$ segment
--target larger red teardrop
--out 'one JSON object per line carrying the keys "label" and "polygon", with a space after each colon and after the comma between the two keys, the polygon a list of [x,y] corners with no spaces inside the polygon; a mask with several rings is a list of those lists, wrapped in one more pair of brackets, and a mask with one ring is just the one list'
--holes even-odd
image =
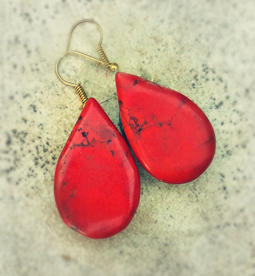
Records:
{"label": "larger red teardrop", "polygon": [[145,169],[154,177],[167,183],[176,184],[186,183],[193,180],[202,174],[207,168],[213,159],[216,144],[214,131],[211,124],[206,116],[200,108],[188,98],[178,92],[172,90],[133,75],[120,72],[116,74],[116,82],[122,125],[128,141],[138,159]]}
{"label": "larger red teardrop", "polygon": [[63,220],[68,226],[81,234],[94,239],[106,238],[116,234],[127,227],[134,215],[139,203],[140,193],[140,181],[138,171],[130,151],[124,139],[95,99],[90,98],[82,111],[78,120],[61,154],[56,168],[54,184],[54,190],[57,207]]}

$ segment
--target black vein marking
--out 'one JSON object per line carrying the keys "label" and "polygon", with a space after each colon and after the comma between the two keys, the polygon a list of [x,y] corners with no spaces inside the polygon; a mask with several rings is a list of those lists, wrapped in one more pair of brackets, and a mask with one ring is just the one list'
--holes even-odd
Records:
{"label": "black vein marking", "polygon": [[81,133],[83,137],[87,138],[87,136],[89,133],[88,132],[86,133],[87,132],[83,132]]}
{"label": "black vein marking", "polygon": [[187,101],[187,99],[185,98],[182,99],[182,103],[181,108]]}
{"label": "black vein marking", "polygon": [[[120,111],[122,115],[122,119],[126,124],[127,125],[131,128],[134,134],[136,134],[140,135],[141,131],[143,131],[143,130],[151,127],[158,126],[163,127],[164,124],[167,124],[170,128],[174,129],[172,125],[172,123],[173,119],[177,116],[181,109],[185,104],[187,102],[187,98],[183,98],[178,108],[177,112],[173,115],[171,119],[166,122],[159,122],[154,114],[152,116],[155,123],[148,123],[145,119],[144,122],[141,124],[139,124],[138,120],[135,116],[131,116],[131,112],[132,108],[128,109],[130,108],[125,107],[121,101],[119,101],[120,105]],[[125,129],[125,125],[123,125],[123,129]]]}
{"label": "black vein marking", "polygon": [[173,129],[172,122],[172,118],[171,120],[167,122],[167,125],[171,128]]}
{"label": "black vein marking", "polygon": [[64,181],[63,186],[66,186],[67,184],[67,182],[65,182]]}
{"label": "black vein marking", "polygon": [[132,87],[136,85],[143,79],[138,77],[134,82],[134,83],[130,85],[130,84],[126,85],[128,86],[122,85],[119,86],[124,89],[129,89],[134,88]]}
{"label": "black vein marking", "polygon": [[163,123],[158,121],[156,116],[153,114],[152,113],[152,117],[155,122],[156,122],[155,125],[162,127],[163,125]]}
{"label": "black vein marking", "polygon": [[70,198],[73,198],[74,196],[74,194],[70,195]]}
{"label": "black vein marking", "polygon": [[74,144],[73,147],[86,147],[88,146],[95,147],[91,144],[96,141],[95,140],[94,138],[92,141],[92,143],[90,142],[88,138],[89,132],[83,132],[85,131],[81,132],[81,135],[85,138],[82,142],[78,144]]}
{"label": "black vein marking", "polygon": [[187,99],[183,98],[181,103],[177,111],[167,123],[167,125],[171,127],[173,130],[172,123],[173,119],[177,116],[181,109],[185,104],[187,101]]}
{"label": "black vein marking", "polygon": [[136,117],[132,116],[131,116],[129,120],[129,124],[130,128],[135,132],[133,133],[139,134],[144,128],[144,126],[148,124],[146,120],[141,124],[138,123],[138,119]]}
{"label": "black vein marking", "polygon": [[[99,141],[99,143],[107,143],[109,145],[112,141],[112,139],[108,139],[107,141]],[[115,137],[116,137],[116,136],[115,135]]]}
{"label": "black vein marking", "polygon": [[122,101],[119,101],[120,109],[121,113],[128,115],[130,118],[130,114],[131,108],[129,109],[123,105]]}
{"label": "black vein marking", "polygon": [[138,84],[138,80],[137,78],[133,84],[133,86],[137,85]]}
{"label": "black vein marking", "polygon": [[78,124],[80,120],[81,121],[82,120],[82,116],[79,116],[79,117],[76,122],[76,124]]}
{"label": "black vein marking", "polygon": [[110,150],[111,153],[113,157],[115,156],[115,152],[112,150]]}

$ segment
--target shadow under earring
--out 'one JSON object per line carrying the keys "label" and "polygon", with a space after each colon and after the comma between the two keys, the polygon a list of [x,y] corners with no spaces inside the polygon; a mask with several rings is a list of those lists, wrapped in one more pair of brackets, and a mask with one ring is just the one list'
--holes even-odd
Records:
{"label": "shadow under earring", "polygon": [[92,98],[88,99],[81,85],[77,85],[66,81],[58,74],[58,65],[61,59],[70,53],[66,53],[56,64],[56,72],[58,77],[64,84],[74,87],[83,102],[81,113],[64,147],[57,164],[54,181],[54,192],[56,204],[60,214],[63,220],[67,226],[81,234],[90,238],[98,239],[110,237],[118,233],[127,227],[134,215],[139,204],[140,192],[140,180],[137,168],[131,153],[124,139],[96,100]]}

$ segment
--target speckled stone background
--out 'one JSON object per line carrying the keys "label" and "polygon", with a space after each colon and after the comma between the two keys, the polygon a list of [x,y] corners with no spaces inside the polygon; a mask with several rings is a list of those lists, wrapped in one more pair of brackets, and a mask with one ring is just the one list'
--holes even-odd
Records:
{"label": "speckled stone background", "polygon": [[[103,275],[197,275],[255,275],[255,121],[255,76],[255,4],[253,0],[188,1],[104,0],[42,1],[0,0],[1,59],[0,112],[0,275],[8,276]],[[181,92],[190,98],[204,110],[213,124],[217,139],[217,151],[213,162],[206,172],[192,183],[176,186],[161,183],[154,179],[138,164],[141,177],[141,200],[136,215],[127,229],[114,237],[103,240],[90,240],[67,228],[62,222],[55,205],[53,194],[53,184],[54,172],[58,157],[79,114],[80,102],[73,89],[62,84],[55,75],[54,68],[57,59],[65,52],[68,34],[73,24],[82,18],[92,18],[100,24],[104,33],[103,46],[110,60],[119,63],[121,70],[154,80],[158,83]],[[81,58],[71,56],[61,63],[61,73],[67,78],[83,84],[89,96],[93,96],[100,102],[114,123],[118,124],[118,111],[113,74]],[[95,46],[99,35],[92,26],[84,25],[76,29],[71,47],[96,56]]]}

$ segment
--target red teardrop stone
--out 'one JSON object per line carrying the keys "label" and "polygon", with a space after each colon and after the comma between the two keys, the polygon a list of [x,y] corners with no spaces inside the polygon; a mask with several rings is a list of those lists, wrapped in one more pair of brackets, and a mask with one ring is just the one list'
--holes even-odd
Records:
{"label": "red teardrop stone", "polygon": [[57,207],[64,222],[71,228],[81,234],[94,239],[106,238],[116,234],[127,227],[134,215],[139,203],[140,193],[140,181],[138,171],[130,151],[124,139],[95,99],[90,98],[83,109],[77,122],[60,156],[56,169],[54,183],[54,190]]}
{"label": "red teardrop stone", "polygon": [[193,180],[202,174],[207,168],[213,159],[216,144],[214,131],[207,117],[199,107],[189,99],[180,93],[151,82],[139,77],[125,73],[117,72],[116,77],[117,94],[119,101],[120,115],[124,131],[130,145],[138,159],[145,169],[154,177],[167,183],[176,184],[186,183]]}

